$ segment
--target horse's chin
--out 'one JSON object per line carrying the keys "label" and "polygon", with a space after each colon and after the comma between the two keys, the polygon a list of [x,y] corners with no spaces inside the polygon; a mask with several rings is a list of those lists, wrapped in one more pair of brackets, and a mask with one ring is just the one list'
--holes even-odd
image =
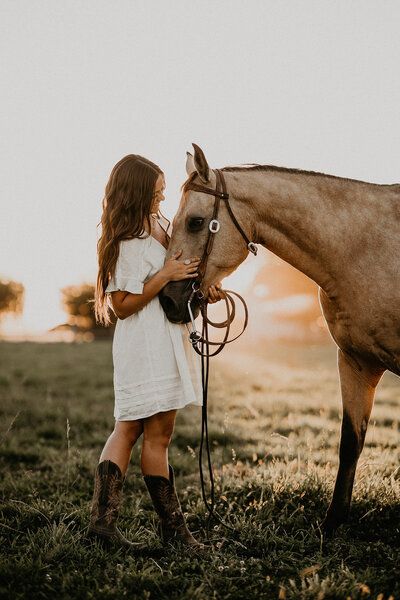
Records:
{"label": "horse's chin", "polygon": [[[183,280],[184,281],[169,282],[158,294],[161,305],[169,321],[180,324],[189,323],[191,319],[189,313],[187,304],[192,290],[192,287],[188,285],[187,281]],[[198,301],[195,297],[191,303],[191,308],[194,318],[196,318],[200,311],[200,306]]]}

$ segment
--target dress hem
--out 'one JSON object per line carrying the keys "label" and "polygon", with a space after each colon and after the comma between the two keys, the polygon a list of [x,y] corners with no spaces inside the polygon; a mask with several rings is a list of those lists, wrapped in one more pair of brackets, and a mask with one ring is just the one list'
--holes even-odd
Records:
{"label": "dress hem", "polygon": [[162,409],[158,408],[148,414],[139,416],[131,416],[120,418],[114,415],[115,421],[124,421],[137,420],[145,418],[152,416],[161,412],[166,412],[170,410],[179,410],[183,408],[188,405],[203,406],[203,402],[198,400],[192,401],[179,406],[174,406]]}

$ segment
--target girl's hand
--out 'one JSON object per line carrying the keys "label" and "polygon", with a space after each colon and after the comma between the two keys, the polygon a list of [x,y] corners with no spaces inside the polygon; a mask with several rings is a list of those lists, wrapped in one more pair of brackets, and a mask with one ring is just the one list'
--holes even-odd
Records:
{"label": "girl's hand", "polygon": [[182,248],[180,250],[174,253],[170,259],[168,259],[161,270],[166,277],[168,281],[178,281],[183,279],[194,278],[198,275],[197,269],[200,262],[200,258],[196,256],[190,258],[190,264],[184,264],[184,261],[178,259],[182,253]]}
{"label": "girl's hand", "polygon": [[209,292],[207,298],[208,303],[214,303],[218,301],[223,299],[223,296],[219,290],[220,290],[222,286],[221,282],[219,282],[214,285],[209,286]]}

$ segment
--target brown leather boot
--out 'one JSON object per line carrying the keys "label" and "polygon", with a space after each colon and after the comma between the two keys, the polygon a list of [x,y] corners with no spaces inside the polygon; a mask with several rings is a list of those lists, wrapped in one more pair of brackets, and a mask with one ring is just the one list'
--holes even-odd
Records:
{"label": "brown leather boot", "polygon": [[116,525],[117,521],[119,508],[122,497],[122,488],[125,480],[118,465],[110,460],[105,460],[98,464],[95,473],[94,490],[91,509],[90,522],[87,531],[87,537],[95,537],[101,541],[124,547],[137,549],[139,543],[133,543],[126,539]]}
{"label": "brown leather boot", "polygon": [[191,547],[196,549],[204,549],[206,545],[197,541],[190,532],[187,527],[184,516],[182,512],[179,500],[176,493],[173,468],[169,464],[169,481],[166,477],[159,475],[144,475],[143,477],[153,503],[155,510],[160,518],[161,532],[161,537],[163,544],[178,540]]}

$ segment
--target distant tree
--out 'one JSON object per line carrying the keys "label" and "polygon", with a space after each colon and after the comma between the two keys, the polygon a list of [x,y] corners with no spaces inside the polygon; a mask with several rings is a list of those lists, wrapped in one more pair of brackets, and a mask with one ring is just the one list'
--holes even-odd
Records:
{"label": "distant tree", "polygon": [[7,314],[20,315],[23,310],[24,296],[25,290],[23,284],[10,280],[4,280],[0,280],[0,321]]}
{"label": "distant tree", "polygon": [[109,327],[105,327],[95,322],[94,307],[94,296],[95,288],[93,284],[85,283],[84,284],[67,286],[61,289],[62,301],[62,305],[68,316],[68,320],[66,324],[57,328],[68,328],[75,332],[78,338],[90,339],[90,333],[93,339],[106,339],[112,337],[113,332],[117,318],[111,312],[112,323]]}

